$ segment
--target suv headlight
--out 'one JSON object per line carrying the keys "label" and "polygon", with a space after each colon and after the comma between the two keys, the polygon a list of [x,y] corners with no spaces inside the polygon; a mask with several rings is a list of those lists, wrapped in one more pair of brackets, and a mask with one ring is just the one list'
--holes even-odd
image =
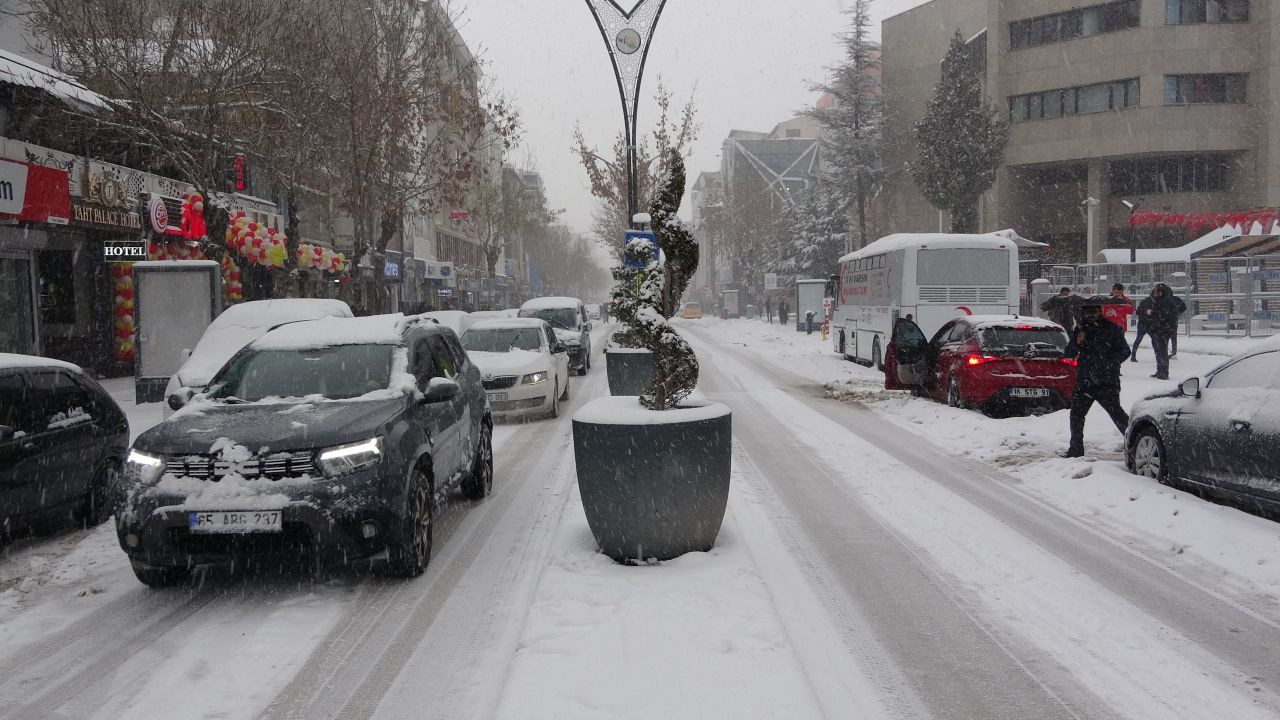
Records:
{"label": "suv headlight", "polygon": [[376,464],[382,457],[381,438],[375,437],[368,440],[357,443],[338,446],[322,450],[317,455],[317,463],[325,476],[336,477]]}
{"label": "suv headlight", "polygon": [[534,385],[544,383],[548,380],[548,373],[545,371],[541,371],[524,375],[522,381],[522,385]]}
{"label": "suv headlight", "polygon": [[125,464],[126,474],[144,484],[153,482],[163,473],[165,465],[163,457],[154,456],[141,452],[135,449],[131,449]]}

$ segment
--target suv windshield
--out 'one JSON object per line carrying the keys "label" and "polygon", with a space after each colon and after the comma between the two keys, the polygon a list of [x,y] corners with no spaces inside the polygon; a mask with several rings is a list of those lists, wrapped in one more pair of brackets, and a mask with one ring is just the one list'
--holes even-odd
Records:
{"label": "suv windshield", "polygon": [[299,349],[248,350],[237,355],[221,370],[210,385],[209,398],[251,402],[270,397],[303,397],[317,394],[329,399],[347,399],[389,387],[394,345],[368,344]]}
{"label": "suv windshield", "polygon": [[572,308],[544,308],[533,310],[523,310],[519,313],[520,317],[543,319],[554,328],[567,329],[572,330],[577,328],[578,322],[577,311]]}
{"label": "suv windshield", "polygon": [[499,328],[495,329],[472,329],[464,333],[460,341],[465,349],[470,352],[506,352],[513,350],[538,351],[540,347],[540,331],[535,328]]}

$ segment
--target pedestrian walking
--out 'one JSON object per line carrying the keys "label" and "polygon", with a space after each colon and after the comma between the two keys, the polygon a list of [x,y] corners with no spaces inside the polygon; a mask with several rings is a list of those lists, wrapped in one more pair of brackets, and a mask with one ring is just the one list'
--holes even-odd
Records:
{"label": "pedestrian walking", "polygon": [[1082,322],[1073,332],[1065,352],[1067,358],[1077,358],[1076,379],[1071,398],[1069,447],[1063,457],[1080,457],[1084,455],[1083,434],[1086,416],[1095,402],[1101,405],[1121,433],[1125,433],[1129,418],[1120,403],[1120,369],[1124,359],[1130,356],[1130,349],[1122,331],[1113,323],[1102,319],[1102,301],[1092,299],[1085,302],[1082,308]]}
{"label": "pedestrian walking", "polygon": [[773,314],[773,306],[771,298],[766,298],[765,305],[766,314],[768,319],[768,323],[772,324]]}
{"label": "pedestrian walking", "polygon": [[813,330],[813,324],[815,313],[812,309],[805,312],[805,320],[806,334],[812,335]]}
{"label": "pedestrian walking", "polygon": [[1141,302],[1138,309],[1139,322],[1146,321],[1146,332],[1151,338],[1156,360],[1156,371],[1151,377],[1168,380],[1169,376],[1170,343],[1177,335],[1180,315],[1186,310],[1185,302],[1174,295],[1168,285],[1159,282],[1151,292],[1150,296]]}
{"label": "pedestrian walking", "polygon": [[1058,295],[1049,298],[1041,304],[1041,310],[1046,312],[1048,319],[1062,326],[1070,336],[1076,324],[1075,317],[1075,307],[1079,304],[1079,300],[1068,287],[1062,287]]}
{"label": "pedestrian walking", "polygon": [[786,325],[788,321],[789,307],[785,300],[779,303],[779,324]]}

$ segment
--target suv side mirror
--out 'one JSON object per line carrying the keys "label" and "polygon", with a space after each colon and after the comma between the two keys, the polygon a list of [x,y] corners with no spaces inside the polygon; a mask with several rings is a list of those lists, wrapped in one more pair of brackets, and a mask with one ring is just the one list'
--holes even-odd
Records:
{"label": "suv side mirror", "polygon": [[179,410],[189,402],[194,395],[194,391],[190,388],[184,387],[180,387],[174,393],[169,395],[166,399],[167,404],[169,408],[175,411]]}
{"label": "suv side mirror", "polygon": [[445,378],[437,377],[431,379],[425,392],[423,397],[422,402],[428,404],[446,401],[454,398],[461,394],[461,388],[456,381]]}
{"label": "suv side mirror", "polygon": [[1179,391],[1183,396],[1201,398],[1200,385],[1200,380],[1197,376],[1183,381],[1179,386]]}
{"label": "suv side mirror", "polygon": [[567,353],[567,347],[562,343],[558,342],[551,347],[551,353],[556,354]]}

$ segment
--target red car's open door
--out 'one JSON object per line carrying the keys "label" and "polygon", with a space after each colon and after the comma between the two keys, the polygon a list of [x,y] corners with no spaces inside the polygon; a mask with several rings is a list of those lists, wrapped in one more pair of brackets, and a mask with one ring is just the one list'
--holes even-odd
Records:
{"label": "red car's open door", "polygon": [[900,319],[895,322],[891,339],[884,360],[886,389],[923,389],[931,371],[927,339],[914,320]]}

